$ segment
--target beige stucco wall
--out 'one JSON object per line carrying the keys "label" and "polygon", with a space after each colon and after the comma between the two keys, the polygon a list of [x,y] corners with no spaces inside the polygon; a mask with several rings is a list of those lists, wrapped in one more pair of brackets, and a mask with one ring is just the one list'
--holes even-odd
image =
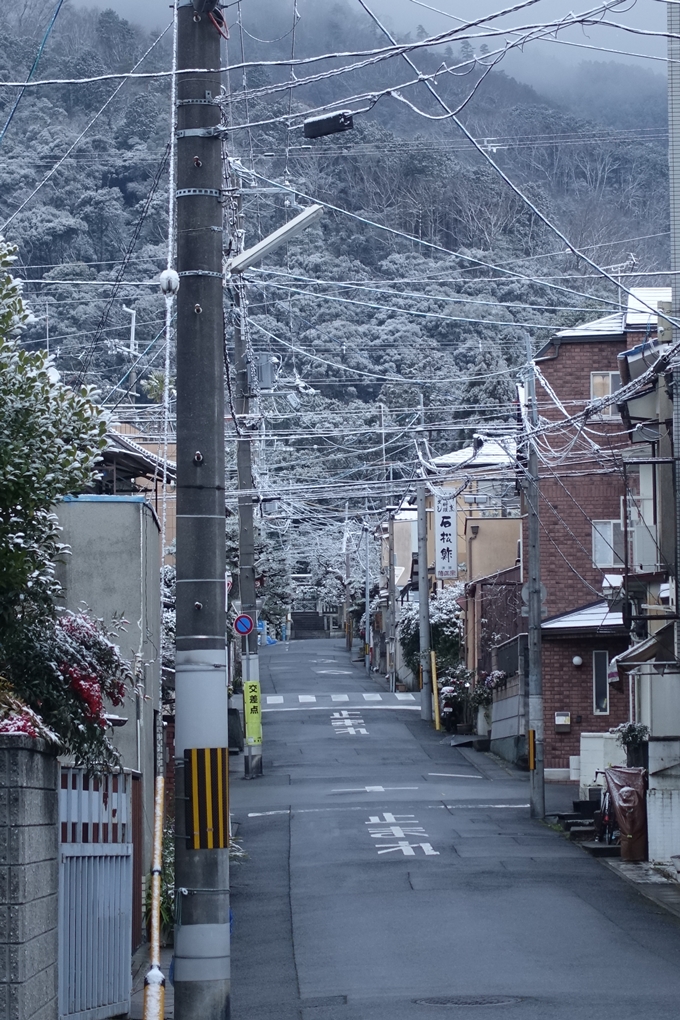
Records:
{"label": "beige stucco wall", "polygon": [[485,518],[476,516],[465,518],[464,530],[467,570],[467,580],[484,577],[515,565],[518,555],[518,543],[521,537],[521,518]]}

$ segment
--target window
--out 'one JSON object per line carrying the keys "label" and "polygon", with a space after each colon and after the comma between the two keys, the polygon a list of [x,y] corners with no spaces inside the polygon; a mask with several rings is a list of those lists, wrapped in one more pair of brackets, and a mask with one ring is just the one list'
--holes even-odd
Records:
{"label": "window", "polygon": [[593,564],[597,567],[606,567],[619,566],[624,563],[624,531],[620,520],[610,520],[606,521],[593,521],[592,530]]}
{"label": "window", "polygon": [[608,683],[608,677],[609,657],[607,651],[593,651],[593,697],[594,713],[597,714],[609,715],[609,703],[608,696],[609,692]]}
{"label": "window", "polygon": [[[591,400],[595,400],[610,396],[621,388],[621,380],[619,372],[591,372]],[[615,404],[609,404],[600,411],[601,416],[617,416],[618,412]]]}

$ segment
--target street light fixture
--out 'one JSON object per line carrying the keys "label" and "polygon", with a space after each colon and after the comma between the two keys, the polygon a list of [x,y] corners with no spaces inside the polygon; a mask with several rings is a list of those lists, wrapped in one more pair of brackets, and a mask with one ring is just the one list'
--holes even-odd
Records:
{"label": "street light fixture", "polygon": [[316,204],[307,208],[297,216],[252,247],[232,259],[227,267],[232,275],[244,272],[270,254],[320,218],[324,211],[321,205]]}
{"label": "street light fixture", "polygon": [[353,128],[353,115],[351,111],[344,110],[332,113],[327,113],[305,120],[303,126],[305,138],[315,138],[331,134],[342,132]]}

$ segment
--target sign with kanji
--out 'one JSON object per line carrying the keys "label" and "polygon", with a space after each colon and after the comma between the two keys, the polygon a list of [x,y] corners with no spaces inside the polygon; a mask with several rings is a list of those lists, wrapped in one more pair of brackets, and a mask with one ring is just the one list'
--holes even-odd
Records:
{"label": "sign with kanji", "polygon": [[260,681],[245,681],[243,687],[245,727],[245,742],[247,746],[258,746],[262,744],[261,703]]}
{"label": "sign with kanji", "polygon": [[438,579],[446,579],[457,578],[458,572],[456,498],[436,495],[434,499],[435,554],[435,572]]}

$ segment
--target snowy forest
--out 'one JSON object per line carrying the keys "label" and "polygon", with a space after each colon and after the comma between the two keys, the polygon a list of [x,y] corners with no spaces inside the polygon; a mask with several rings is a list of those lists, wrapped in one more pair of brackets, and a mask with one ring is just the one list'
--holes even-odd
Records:
{"label": "snowy forest", "polygon": [[[286,553],[276,590],[281,594],[288,573],[311,573],[329,599],[340,595],[342,521],[386,504],[385,479],[409,479],[417,468],[413,429],[424,424],[432,452],[443,453],[468,441],[475,427],[511,420],[518,369],[555,329],[610,313],[618,306],[617,288],[589,273],[442,114],[427,89],[398,90],[414,73],[399,56],[327,78],[333,59],[298,68],[292,82],[288,68],[267,62],[378,48],[386,41],[359,8],[345,3],[230,5],[227,60],[240,68],[225,76],[224,113],[230,156],[243,169],[245,244],[255,243],[315,199],[330,205],[319,223],[248,275],[248,318],[252,348],[278,359],[278,391],[260,397],[261,425],[257,469],[264,500],[260,551],[270,564]],[[28,349],[48,349],[65,382],[95,384],[112,421],[130,421],[151,439],[159,434],[164,306],[156,281],[167,257],[170,88],[168,77],[40,86],[19,96],[17,89],[0,89],[0,221],[3,235],[20,249],[16,269],[33,316],[22,338]],[[436,90],[507,174],[574,245],[614,271],[652,271],[667,265],[668,233],[665,84],[660,76],[623,64],[582,63],[568,88],[537,91],[511,78],[488,54],[465,43],[415,51],[420,72],[436,75]],[[74,6],[66,1],[42,54],[36,78],[56,80],[169,69],[173,34],[165,24],[150,33],[111,12]],[[26,80],[54,5],[46,0],[26,0],[6,11],[0,29],[0,76],[5,82]],[[304,113],[344,98],[355,113],[353,131],[308,142],[301,130]],[[138,356],[129,351],[130,312],[135,309]],[[428,26],[414,24],[412,38],[426,38]]]}

